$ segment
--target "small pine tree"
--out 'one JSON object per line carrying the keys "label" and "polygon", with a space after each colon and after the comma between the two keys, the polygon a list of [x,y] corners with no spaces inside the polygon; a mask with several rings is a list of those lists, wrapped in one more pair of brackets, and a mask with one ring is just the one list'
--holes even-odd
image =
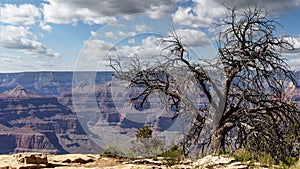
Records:
{"label": "small pine tree", "polygon": [[131,142],[132,146],[130,148],[131,153],[130,151],[131,156],[136,157],[153,157],[161,154],[164,152],[164,148],[165,146],[164,141],[152,136],[152,131],[150,126],[144,126],[138,130],[136,136],[136,140],[134,140]]}

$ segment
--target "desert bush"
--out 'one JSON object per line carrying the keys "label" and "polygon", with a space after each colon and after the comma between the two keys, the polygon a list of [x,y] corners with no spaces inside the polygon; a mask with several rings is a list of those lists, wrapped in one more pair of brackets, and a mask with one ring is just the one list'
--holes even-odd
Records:
{"label": "desert bush", "polygon": [[235,151],[232,154],[233,157],[238,161],[245,162],[250,161],[254,161],[255,159],[255,154],[252,152],[245,149],[239,149]]}
{"label": "desert bush", "polygon": [[156,137],[153,137],[152,135],[152,131],[150,127],[151,126],[145,126],[139,129],[138,130],[136,136],[136,140],[133,140],[131,143],[129,154],[131,157],[154,157],[163,153],[165,149],[165,145],[164,141]]}
{"label": "desert bush", "polygon": [[145,139],[137,139],[131,142],[130,153],[129,151],[130,156],[135,157],[154,157],[163,153],[165,148],[165,144],[164,141],[157,138],[147,138]]}
{"label": "desert bush", "polygon": [[182,159],[183,154],[183,150],[178,148],[178,146],[172,146],[171,148],[163,153],[162,156],[164,158],[166,165],[167,166],[169,167],[174,165],[179,164]]}
{"label": "desert bush", "polygon": [[112,156],[113,157],[121,157],[126,156],[126,153],[124,152],[119,148],[115,145],[108,145],[107,147],[103,152],[104,155]]}

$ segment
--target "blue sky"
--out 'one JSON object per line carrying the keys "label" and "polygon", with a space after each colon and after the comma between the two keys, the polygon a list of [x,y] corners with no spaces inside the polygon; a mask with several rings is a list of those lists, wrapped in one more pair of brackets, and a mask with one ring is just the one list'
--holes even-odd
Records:
{"label": "blue sky", "polygon": [[[159,38],[165,36],[174,29],[183,37],[184,43],[194,50],[197,55],[201,53],[204,57],[213,57],[215,53],[212,25],[225,15],[224,4],[240,8],[256,6],[268,10],[271,16],[277,18],[283,26],[282,32],[291,37],[296,47],[300,47],[300,0],[287,0],[283,2],[279,0],[260,0],[256,1],[242,0],[191,0],[187,1],[171,0],[153,0],[149,1],[131,0],[60,0],[1,0],[0,5],[0,72],[45,71],[51,70],[55,71],[74,70],[108,70],[107,54],[110,49],[117,50],[119,55],[137,54],[146,59],[161,52],[156,43]],[[300,70],[300,51],[293,53],[289,53],[286,57],[292,68]]]}

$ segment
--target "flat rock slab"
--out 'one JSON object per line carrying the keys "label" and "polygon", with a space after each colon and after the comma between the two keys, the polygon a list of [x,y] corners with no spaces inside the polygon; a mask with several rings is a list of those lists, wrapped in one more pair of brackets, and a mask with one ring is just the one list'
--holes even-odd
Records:
{"label": "flat rock slab", "polygon": [[23,164],[48,164],[47,154],[46,156],[46,154],[38,153],[21,153],[13,155],[18,163]]}
{"label": "flat rock slab", "polygon": [[76,163],[85,164],[93,162],[99,159],[100,159],[100,155],[92,154],[67,154],[63,155],[49,155],[49,163]]}
{"label": "flat rock slab", "polygon": [[[132,169],[136,168],[147,169],[167,169],[171,168],[190,169],[194,168],[211,169],[245,169],[251,167],[250,163],[236,162],[233,158],[229,158],[220,156],[208,156],[198,160],[189,160],[183,161],[176,165],[168,167],[164,164],[163,159],[154,160],[150,159],[144,159],[132,160],[124,158],[116,158],[98,155],[96,154],[74,154],[58,155],[54,155],[35,153],[20,153],[13,155],[0,155],[0,169],[39,169],[46,168],[69,169]],[[265,167],[260,167],[261,165],[258,166],[263,169]],[[29,164],[34,163],[36,164]]]}

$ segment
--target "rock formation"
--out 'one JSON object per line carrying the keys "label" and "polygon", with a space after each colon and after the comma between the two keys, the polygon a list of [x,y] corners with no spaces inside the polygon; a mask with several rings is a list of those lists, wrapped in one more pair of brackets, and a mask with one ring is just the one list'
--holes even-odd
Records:
{"label": "rock formation", "polygon": [[24,87],[19,86],[11,90],[7,91],[0,95],[0,154],[20,152],[37,151],[56,154],[67,153],[74,153],[78,152],[83,153],[99,152],[101,149],[91,141],[85,133],[80,124],[75,113],[74,113],[67,107],[59,103],[56,97],[44,96],[28,93]]}
{"label": "rock formation", "polygon": [[[152,114],[145,111],[143,112],[135,109],[134,106],[130,106],[128,100],[124,96],[117,93],[113,93],[112,90],[117,90],[112,88],[112,83],[113,82],[109,81],[104,84],[96,85],[92,85],[86,82],[82,82],[71,91],[65,92],[62,93],[59,98],[59,102],[67,106],[74,112],[81,113],[77,111],[82,110],[85,115],[85,119],[90,120],[90,124],[98,122],[96,120],[100,118],[109,125],[118,128],[120,133],[126,134],[129,128],[140,128],[148,123],[146,122],[153,124],[152,128],[156,129],[158,131],[163,131],[169,128],[173,124],[172,117],[172,112],[169,112],[169,114],[159,114],[158,119],[150,119]],[[118,104],[127,104],[127,109],[123,109],[122,105],[118,107]],[[78,110],[73,106],[76,105],[77,109]]]}
{"label": "rock formation", "polygon": [[[99,152],[101,149],[89,138],[102,135],[96,132],[104,125],[113,128],[115,133],[123,135],[130,135],[134,137],[137,129],[145,125],[151,124],[151,128],[159,132],[167,130],[174,124],[172,117],[172,112],[163,112],[159,117],[151,119],[154,113],[136,109],[134,105],[125,109],[121,106],[128,103],[126,97],[136,93],[130,92],[125,93],[117,88],[119,87],[111,82],[112,76],[111,72],[29,72],[25,73],[0,73],[0,92],[4,92],[0,96],[0,154],[30,151],[43,151],[49,153],[86,153]],[[297,85],[290,85],[290,88],[286,90],[286,95],[289,100],[294,101],[300,104],[300,91]],[[144,110],[158,106],[154,100]],[[300,73],[298,73],[295,79],[300,79]],[[97,85],[90,84],[90,82],[95,82]],[[74,98],[78,101],[74,105]],[[73,82],[76,87],[73,88]],[[94,78],[94,81],[90,80]]]}
{"label": "rock formation", "polygon": [[[179,161],[171,165],[168,162],[168,158],[157,157],[156,159],[137,159],[119,158],[121,157],[116,158],[103,155],[87,154],[78,154],[56,155],[51,155],[36,153],[27,153],[23,154],[5,155],[0,155],[0,168],[20,168],[24,169],[39,168],[70,168],[74,169],[78,168],[103,169],[131,169],[135,168],[152,169],[166,169],[171,168],[194,169],[239,169],[258,168],[262,169],[275,168],[281,168],[275,165],[270,165],[257,162],[250,161],[246,162],[240,162],[231,157],[217,156],[212,156],[210,155],[200,159],[196,160],[187,160]],[[300,163],[299,163],[294,166],[299,169]]]}

